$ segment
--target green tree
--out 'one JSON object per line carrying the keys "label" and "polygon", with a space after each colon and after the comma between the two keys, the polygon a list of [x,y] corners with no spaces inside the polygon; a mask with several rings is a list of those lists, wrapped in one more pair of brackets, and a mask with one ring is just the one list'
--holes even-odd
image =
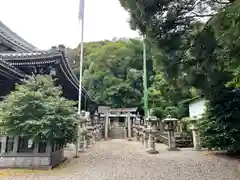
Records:
{"label": "green tree", "polygon": [[65,140],[65,142],[70,142],[74,140],[74,136],[76,127],[75,122],[74,124],[75,116],[74,118],[75,111],[74,107],[75,103],[66,99],[62,95],[61,88],[56,86],[54,81],[50,76],[46,76],[39,75],[30,77],[21,84],[16,86],[16,90],[11,92],[0,104],[1,113],[0,114],[0,126],[4,131],[6,133],[10,135],[22,135],[27,136],[31,138],[38,139],[51,139],[60,138]]}
{"label": "green tree", "polygon": [[227,5],[231,3],[232,1],[219,0],[215,1],[211,0],[168,0],[144,0],[140,1],[124,0],[119,0],[122,6],[129,12],[130,16],[130,26],[134,29],[138,29],[141,33],[146,35],[148,40],[163,54],[164,54],[164,58],[159,59],[164,68],[163,71],[169,82],[172,81],[176,81],[176,77],[182,77],[182,69],[183,63],[180,62],[185,61],[186,51],[191,47],[193,38],[189,39],[189,35],[193,33],[197,29],[201,29],[198,24],[204,22],[210,17],[217,13],[218,10]]}
{"label": "green tree", "polygon": [[[143,71],[142,42],[138,39],[119,39],[119,40],[99,42],[91,42],[85,44],[84,69],[84,86],[87,88],[89,93],[94,100],[100,104],[108,105],[112,107],[143,107],[143,78],[142,80]],[[187,86],[184,88],[177,88],[170,84],[169,83],[164,75],[162,64],[157,62],[161,59],[166,58],[157,49],[153,47],[151,43],[147,41],[147,66],[149,95],[149,108],[152,108],[159,118],[163,118],[168,114],[166,108],[169,107],[174,107],[178,109],[177,117],[187,116],[188,113],[185,106],[179,104],[178,102],[192,97]],[[80,51],[77,48],[69,51],[69,61],[74,70],[76,68],[76,73],[79,73],[78,66],[72,62],[76,60],[79,61],[79,55],[75,53]]]}
{"label": "green tree", "polygon": [[204,119],[200,125],[202,133],[202,137],[207,147],[217,147],[225,150],[239,152],[240,150],[240,124],[238,118],[240,113],[239,106],[240,103],[239,98],[239,90],[234,88],[239,88],[239,59],[240,57],[238,51],[240,45],[238,28],[240,28],[239,18],[240,6],[240,2],[236,1],[231,5],[225,9],[224,9],[216,16],[210,20],[196,41],[196,47],[194,53],[196,53],[198,58],[197,60],[199,64],[204,64],[204,73],[208,75],[205,78],[208,85],[208,92],[205,93],[210,101],[208,105],[208,110]]}
{"label": "green tree", "polygon": [[[84,61],[84,85],[87,90],[92,98],[99,104],[106,105],[113,107],[137,107],[141,105],[142,101],[142,94],[143,90],[142,81],[142,71],[143,65],[142,48],[142,44],[141,40],[137,39],[117,39],[112,41],[104,41],[87,43],[85,44]],[[147,58],[148,80],[148,84],[151,85],[152,84],[150,77],[153,75],[152,54],[150,46],[147,46]],[[70,63],[75,70],[76,73],[78,73],[78,66],[75,66],[70,56]],[[73,57],[74,52],[80,52],[78,48],[69,51],[69,54]]]}
{"label": "green tree", "polygon": [[[164,58],[158,59],[169,86],[179,87],[185,89],[190,88],[193,86],[199,90],[209,101],[208,109],[205,119],[201,121],[202,137],[208,147],[217,147],[231,151],[239,151],[239,132],[240,128],[237,119],[239,116],[239,109],[234,108],[239,106],[239,98],[234,89],[239,87],[239,31],[240,25],[239,17],[240,1],[233,0],[229,1],[220,0],[216,1],[201,0],[181,1],[174,1],[170,0],[162,1],[142,1],[120,0],[121,4],[130,13],[130,24],[133,28],[141,31],[157,48]],[[202,19],[209,17],[211,18],[205,25],[206,19]],[[169,108],[175,111],[176,112],[175,108]]]}

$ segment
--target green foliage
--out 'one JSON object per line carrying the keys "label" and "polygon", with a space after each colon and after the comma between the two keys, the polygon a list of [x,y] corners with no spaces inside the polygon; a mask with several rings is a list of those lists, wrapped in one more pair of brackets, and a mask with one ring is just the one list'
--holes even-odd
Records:
{"label": "green foliage", "polygon": [[[106,105],[113,107],[143,107],[143,81],[142,77],[143,73],[143,56],[142,42],[138,39],[120,39],[113,41],[106,41],[86,43],[85,45],[84,68],[84,85],[93,99],[99,104]],[[147,70],[149,93],[149,108],[152,108],[158,118],[163,118],[167,116],[165,108],[169,106],[174,106],[181,109],[177,114],[177,117],[187,116],[189,112],[181,110],[183,106],[179,104],[179,101],[190,98],[194,95],[187,87],[183,88],[175,87],[168,82],[162,71],[162,65],[157,62],[161,59],[165,59],[164,55],[155,48],[147,40]],[[79,48],[69,50],[69,62],[77,75],[79,71],[77,62],[79,58]]]}
{"label": "green foliage", "polygon": [[205,146],[213,148],[217,147],[230,152],[240,152],[240,120],[239,122],[240,113],[239,109],[240,103],[240,95],[239,91],[230,91],[222,88],[221,92],[216,93],[213,100],[208,104],[208,111],[200,122],[199,126],[200,126],[201,133],[202,137],[202,141]]}
{"label": "green foliage", "polygon": [[[191,118],[189,117],[183,117],[181,120],[182,126],[182,130],[184,135],[191,137],[192,135],[192,131],[190,127],[191,127]],[[180,122],[179,121],[178,126],[180,126]]]}
{"label": "green foliage", "polygon": [[[137,107],[141,105],[143,88],[142,84],[142,69],[143,65],[142,48],[142,42],[138,39],[121,39],[113,41],[106,41],[87,43],[85,44],[84,69],[84,86],[87,88],[90,95],[98,104],[107,105],[114,107]],[[148,80],[148,84],[151,85],[150,77],[153,73],[152,56],[151,50],[149,46],[147,46],[147,60]],[[71,63],[74,52],[79,52],[79,48],[69,51],[70,57],[70,63],[74,69],[76,64]],[[78,66],[77,64],[75,72],[78,72]]]}
{"label": "green foliage", "polygon": [[[211,1],[205,0],[197,1],[193,0],[189,1],[174,1],[169,0],[163,1],[142,1],[120,0],[121,4],[130,14],[130,23],[133,28],[139,30],[146,35],[149,40],[154,43],[163,58],[157,58],[157,62],[161,67],[168,85],[167,87],[179,87],[185,91],[193,87],[201,91],[196,94],[203,94],[210,102],[208,106],[208,112],[200,124],[202,134],[203,142],[205,142],[207,147],[216,147],[230,151],[239,151],[239,124],[237,120],[239,116],[239,96],[231,90],[240,87],[239,52],[240,40],[239,35],[240,23],[240,1]],[[175,114],[178,110],[177,106],[181,106],[184,113],[183,104],[173,104],[164,110]],[[205,25],[202,17],[208,16],[212,17]],[[160,91],[150,91],[152,92],[160,94]],[[210,9],[214,11],[207,11]]]}
{"label": "green foliage", "polygon": [[151,109],[153,110],[153,116],[155,116],[160,119],[163,119],[165,117],[164,112],[164,110],[160,107],[155,108]]}
{"label": "green foliage", "polygon": [[0,126],[7,134],[12,135],[22,135],[30,137],[36,139],[48,139],[63,138],[67,142],[71,142],[74,138],[74,134],[76,126],[74,122],[75,118],[74,115],[75,111],[74,107],[75,103],[66,99],[60,95],[62,95],[61,88],[54,85],[55,83],[50,76],[46,76],[36,75],[38,76],[29,77],[26,81],[25,79],[21,85],[16,85],[16,90],[10,93],[0,104],[1,113],[0,114]]}
{"label": "green foliage", "polygon": [[210,101],[208,107],[208,111],[201,124],[200,127],[202,134],[202,138],[207,147],[218,147],[218,148],[230,151],[240,151],[239,144],[240,144],[239,133],[240,128],[238,118],[240,113],[239,108],[239,92],[234,92],[232,88],[239,88],[239,55],[238,50],[240,45],[239,36],[240,35],[238,30],[240,27],[239,19],[240,7],[240,2],[236,1],[232,5],[221,11],[218,15],[211,19],[205,27],[203,31],[196,40],[195,52],[196,60],[202,68],[202,76],[207,88],[203,89],[205,95]]}
{"label": "green foliage", "polygon": [[228,87],[239,88],[240,88],[240,66],[238,67],[236,67],[233,71],[233,77],[234,75],[233,79],[226,84]]}
{"label": "green foliage", "polygon": [[201,30],[203,25],[202,22],[206,21],[206,19],[213,16],[216,11],[230,3],[230,2],[220,0],[216,1],[208,0],[181,0],[177,1],[167,0],[144,0],[140,1],[124,0],[119,0],[121,4],[130,14],[130,26],[134,29],[138,29],[141,33],[146,35],[149,41],[153,43],[161,53],[164,58],[158,60],[163,67],[163,71],[169,83],[175,83],[180,80],[186,83],[190,83],[188,79],[189,75],[185,71],[186,67],[195,70],[190,76],[190,81],[196,70],[193,66],[192,57],[187,50],[193,45],[193,41],[196,36]]}
{"label": "green foliage", "polygon": [[156,115],[157,117],[162,118],[163,118],[170,114],[171,116],[179,119],[185,116],[188,116],[188,104],[185,103],[184,100],[190,99],[193,97],[197,96],[197,92],[192,89],[194,88],[188,89],[188,87],[181,87],[183,88],[174,87],[170,82],[169,84],[162,72],[156,71],[153,79],[153,83],[151,87],[149,89],[149,104],[158,115]]}

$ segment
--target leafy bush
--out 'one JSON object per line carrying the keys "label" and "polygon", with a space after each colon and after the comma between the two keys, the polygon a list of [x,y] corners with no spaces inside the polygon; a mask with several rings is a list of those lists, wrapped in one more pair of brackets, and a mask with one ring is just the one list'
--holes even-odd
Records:
{"label": "leafy bush", "polygon": [[226,150],[230,152],[239,152],[240,150],[240,109],[239,111],[240,103],[240,92],[236,91],[225,90],[221,91],[218,90],[219,94],[217,92],[207,106],[208,108],[206,113],[202,120],[200,121],[199,126],[201,136],[201,140],[202,144],[206,147],[213,148],[219,148],[223,150]]}
{"label": "leafy bush", "polygon": [[10,135],[22,135],[27,136],[34,139],[53,139],[58,138],[65,139],[65,142],[70,142],[74,140],[75,128],[76,126],[74,122],[75,119],[74,114],[75,112],[74,107],[75,103],[66,99],[60,95],[62,94],[60,87],[54,86],[54,80],[49,76],[45,76],[37,75],[39,76],[30,77],[26,80],[20,85],[16,85],[16,90],[10,93],[0,104],[0,126],[4,131],[6,133]]}
{"label": "leafy bush", "polygon": [[[192,118],[189,117],[186,117],[182,118],[182,122],[181,120],[182,126],[182,130],[184,135],[191,137],[192,135],[192,130],[190,128],[191,125],[190,120]],[[178,126],[180,126],[180,122],[179,121]]]}

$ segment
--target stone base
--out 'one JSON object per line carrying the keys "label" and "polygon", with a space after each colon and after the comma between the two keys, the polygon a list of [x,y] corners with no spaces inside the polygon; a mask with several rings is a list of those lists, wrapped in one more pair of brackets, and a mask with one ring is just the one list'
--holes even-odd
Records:
{"label": "stone base", "polygon": [[167,148],[168,151],[180,151],[180,149],[178,148]]}
{"label": "stone base", "polygon": [[66,161],[68,159],[65,157],[63,158],[58,160],[57,163],[56,163],[52,165],[50,164],[51,158],[49,157],[1,157],[0,164],[0,169],[13,168],[29,169],[42,170],[48,170],[52,169],[56,167],[60,164]]}
{"label": "stone base", "polygon": [[135,139],[138,143],[140,140],[140,138],[139,137],[135,137]]}
{"label": "stone base", "polygon": [[158,154],[159,152],[157,150],[151,149],[147,149],[146,152],[150,154]]}
{"label": "stone base", "polygon": [[83,153],[87,151],[86,149],[79,149],[78,151],[79,153]]}
{"label": "stone base", "polygon": [[133,141],[133,139],[131,138],[126,139],[129,141]]}

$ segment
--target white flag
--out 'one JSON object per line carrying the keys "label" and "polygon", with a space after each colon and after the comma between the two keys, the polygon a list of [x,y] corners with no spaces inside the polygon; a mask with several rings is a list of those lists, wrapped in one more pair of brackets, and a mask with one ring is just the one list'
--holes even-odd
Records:
{"label": "white flag", "polygon": [[85,0],[80,0],[79,14],[79,20],[82,20],[84,16],[84,6]]}

